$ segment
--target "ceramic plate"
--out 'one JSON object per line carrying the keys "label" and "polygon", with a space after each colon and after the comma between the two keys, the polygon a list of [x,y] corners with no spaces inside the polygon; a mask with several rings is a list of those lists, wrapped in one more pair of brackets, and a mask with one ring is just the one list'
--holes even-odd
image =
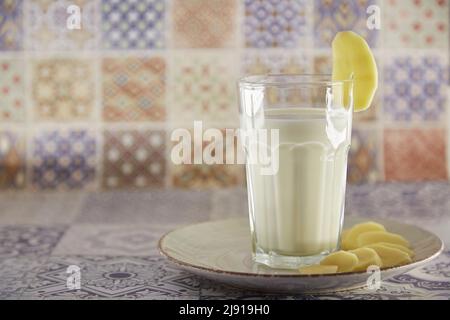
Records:
{"label": "ceramic plate", "polygon": [[[202,223],[188,226],[170,232],[161,238],[159,244],[160,252],[172,262],[182,268],[201,276],[232,286],[264,291],[290,293],[336,291],[362,287],[366,285],[369,274],[365,272],[355,272],[327,275],[300,275],[294,270],[272,269],[253,262],[251,255],[251,244],[248,219],[232,219],[226,220]],[[412,225],[381,219],[372,220],[382,223],[388,231],[400,234],[408,240],[416,253],[412,263],[397,267],[381,269],[381,281],[420,266],[437,257],[443,249],[443,243],[437,236],[430,232]],[[366,219],[351,217],[346,217],[345,229]]]}

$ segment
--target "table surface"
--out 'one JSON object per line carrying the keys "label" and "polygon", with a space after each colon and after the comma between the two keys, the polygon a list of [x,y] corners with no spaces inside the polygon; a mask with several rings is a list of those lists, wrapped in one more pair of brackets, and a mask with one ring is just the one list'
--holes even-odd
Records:
{"label": "table surface", "polygon": [[[361,289],[336,293],[288,296],[276,294],[267,294],[234,289],[203,279],[178,269],[159,255],[156,246],[157,241],[162,234],[178,226],[198,222],[246,215],[246,194],[244,188],[212,191],[183,191],[179,190],[123,191],[96,193],[0,193],[0,299],[249,299],[450,299],[450,251],[446,249],[441,256],[424,267],[382,282],[381,288],[377,291]],[[444,240],[447,248],[450,243],[450,184],[443,182],[409,184],[389,183],[349,186],[347,194],[346,215],[358,215],[368,217],[385,217],[419,225],[434,232]],[[81,289],[77,290],[67,288],[68,268],[73,264],[81,269]]]}

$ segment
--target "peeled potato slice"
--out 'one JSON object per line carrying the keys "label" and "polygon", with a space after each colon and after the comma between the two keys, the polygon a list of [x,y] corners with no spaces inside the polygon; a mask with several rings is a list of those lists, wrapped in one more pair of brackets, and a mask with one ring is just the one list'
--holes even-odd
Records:
{"label": "peeled potato slice", "polygon": [[381,259],[383,268],[391,267],[406,264],[411,262],[410,256],[406,253],[398,249],[391,247],[386,246],[379,244],[373,244],[366,247],[375,250]]}
{"label": "peeled potato slice", "polygon": [[366,232],[359,235],[356,242],[358,245],[358,247],[361,247],[376,243],[383,242],[391,243],[401,245],[409,248],[409,242],[401,236],[397,234],[387,232],[379,231],[369,231],[371,232]]}
{"label": "peeled potato slice", "polygon": [[[359,35],[351,31],[344,31],[336,34],[332,44],[333,65],[332,76],[332,80],[348,80],[353,78],[353,99],[355,111],[361,111],[370,107],[373,98],[378,84],[378,75],[376,63],[373,55],[366,41]],[[349,87],[344,85],[344,104],[348,106],[349,95],[348,93]]]}
{"label": "peeled potato slice", "polygon": [[359,247],[360,247],[357,242],[357,238],[358,238],[360,234],[367,232],[374,231],[385,231],[385,227],[384,226],[380,224],[375,222],[370,221],[368,222],[362,223],[354,225],[348,232],[342,242],[342,247],[344,250],[348,250],[355,249]]}
{"label": "peeled potato slice", "polygon": [[358,258],[358,262],[356,266],[354,267],[353,271],[366,271],[368,267],[372,265],[376,265],[380,267],[382,266],[382,262],[379,256],[375,250],[371,248],[365,248],[359,248],[354,250],[348,251],[355,254]]}
{"label": "peeled potato slice", "polygon": [[411,257],[409,258],[413,258],[415,254],[414,251],[404,246],[397,244],[385,242],[378,242],[380,243],[375,243],[388,247],[398,249],[406,253]]}
{"label": "peeled potato slice", "polygon": [[357,264],[358,262],[358,257],[353,253],[348,252],[344,251],[341,250],[330,254],[320,261],[320,265],[330,265],[337,266],[338,268],[337,272],[348,272],[352,271]]}
{"label": "peeled potato slice", "polygon": [[300,274],[310,274],[308,275],[317,274],[330,274],[337,273],[338,269],[338,266],[332,265],[309,265],[311,266],[300,267],[299,270]]}

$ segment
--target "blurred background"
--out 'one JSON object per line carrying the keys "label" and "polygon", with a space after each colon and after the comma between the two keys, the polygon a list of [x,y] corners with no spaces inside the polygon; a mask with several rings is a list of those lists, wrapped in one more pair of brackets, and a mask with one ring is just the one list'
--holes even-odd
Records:
{"label": "blurred background", "polygon": [[[371,110],[356,115],[349,164],[349,182],[354,184],[383,181],[448,180],[448,81],[449,6],[447,0],[350,0],[344,1],[262,0],[121,0],[0,0],[0,187],[1,191],[88,190],[177,188],[200,189],[245,186],[243,166],[217,165],[173,165],[170,160],[170,133],[174,128],[193,127],[193,120],[203,120],[206,127],[231,128],[238,126],[236,80],[245,74],[272,73],[330,73],[331,40],[337,31],[350,29],[364,35],[375,53],[380,73],[379,89]],[[381,30],[369,30],[365,24],[369,16],[365,9],[375,4],[381,9]],[[70,30],[65,26],[68,19],[67,6],[76,4],[81,10],[81,29]]]}

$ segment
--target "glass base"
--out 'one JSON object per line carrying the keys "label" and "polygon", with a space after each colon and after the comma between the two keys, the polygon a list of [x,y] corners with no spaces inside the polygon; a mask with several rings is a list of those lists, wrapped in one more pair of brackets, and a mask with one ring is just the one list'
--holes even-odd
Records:
{"label": "glass base", "polygon": [[261,249],[257,249],[255,254],[253,252],[253,258],[254,262],[262,264],[271,268],[280,269],[297,269],[303,266],[318,264],[324,257],[330,253],[330,251],[325,251],[315,255],[305,256],[291,256],[281,255],[274,252],[266,252]]}

